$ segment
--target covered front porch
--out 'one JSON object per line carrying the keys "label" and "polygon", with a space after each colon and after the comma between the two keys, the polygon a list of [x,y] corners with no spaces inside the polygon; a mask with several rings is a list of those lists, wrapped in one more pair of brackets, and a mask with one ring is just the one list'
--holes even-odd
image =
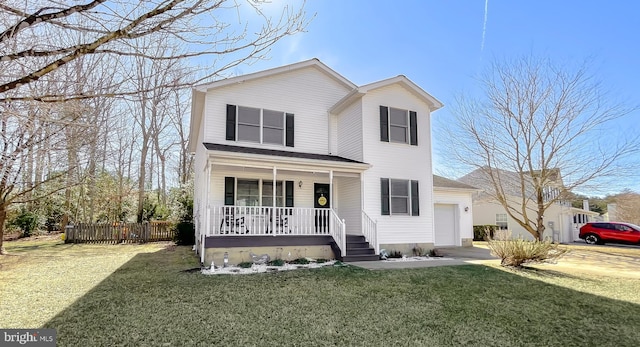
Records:
{"label": "covered front porch", "polygon": [[[362,210],[363,189],[362,174],[370,165],[334,156],[320,156],[316,158],[301,158],[276,155],[263,155],[255,153],[230,153],[226,151],[211,151],[206,168],[207,192],[202,212],[201,225],[196,234],[202,262],[206,264],[205,254],[211,254],[211,248],[217,249],[217,255],[225,248],[227,253],[235,251],[258,253],[258,252],[281,253],[284,247],[297,247],[295,253],[310,253],[342,259],[347,255],[347,234],[363,235],[372,246],[378,243],[376,225]],[[274,259],[283,254],[269,254]],[[327,255],[326,247],[330,247],[332,254]],[[311,249],[315,246],[321,247],[321,251]]]}

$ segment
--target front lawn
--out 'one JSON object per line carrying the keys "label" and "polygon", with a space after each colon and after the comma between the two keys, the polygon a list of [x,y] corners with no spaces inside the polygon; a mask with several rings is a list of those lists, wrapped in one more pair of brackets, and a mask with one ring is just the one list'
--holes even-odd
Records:
{"label": "front lawn", "polygon": [[59,346],[271,346],[445,346],[450,345],[491,346],[635,346],[640,339],[640,282],[636,279],[611,276],[603,277],[581,273],[574,275],[543,269],[521,273],[482,265],[452,266],[409,270],[369,271],[349,266],[243,276],[208,276],[185,271],[198,265],[189,247],[169,247],[165,244],[130,245],[65,245],[58,242],[25,243],[17,241],[6,243],[11,256],[0,258],[0,328],[44,327],[57,329]]}

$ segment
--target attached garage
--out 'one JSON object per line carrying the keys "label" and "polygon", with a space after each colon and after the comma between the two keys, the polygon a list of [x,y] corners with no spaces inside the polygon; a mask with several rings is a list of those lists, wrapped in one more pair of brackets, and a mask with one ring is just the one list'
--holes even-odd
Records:
{"label": "attached garage", "polygon": [[472,199],[473,193],[480,189],[462,183],[439,176],[433,175],[434,195],[434,244],[436,247],[457,246],[471,246],[473,237],[473,222]]}
{"label": "attached garage", "polygon": [[458,238],[459,239],[457,228],[457,218],[456,213],[457,205],[451,204],[435,204],[434,207],[435,246],[459,246]]}

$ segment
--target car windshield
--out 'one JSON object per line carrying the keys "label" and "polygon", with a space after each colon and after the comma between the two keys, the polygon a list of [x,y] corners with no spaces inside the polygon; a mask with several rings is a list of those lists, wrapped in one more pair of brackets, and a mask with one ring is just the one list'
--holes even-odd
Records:
{"label": "car windshield", "polygon": [[634,224],[628,223],[625,224],[627,225],[639,231],[640,231],[640,226]]}

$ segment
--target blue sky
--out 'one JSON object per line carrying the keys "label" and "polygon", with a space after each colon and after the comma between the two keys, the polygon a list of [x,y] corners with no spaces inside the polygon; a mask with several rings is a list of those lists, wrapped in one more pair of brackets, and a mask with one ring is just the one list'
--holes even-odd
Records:
{"label": "blue sky", "polygon": [[[287,38],[273,47],[270,60],[238,68],[237,73],[247,73],[313,58],[318,58],[339,73],[359,85],[402,74],[408,77],[444,103],[445,107],[433,114],[435,124],[451,116],[446,105],[452,105],[455,94],[462,92],[475,93],[474,77],[495,58],[505,58],[528,54],[549,57],[559,62],[578,65],[590,56],[593,63],[592,70],[606,88],[621,96],[632,105],[640,104],[637,94],[640,83],[640,2],[633,1],[549,0],[526,1],[466,0],[408,0],[404,1],[358,0],[308,0],[306,6],[307,14],[317,14],[305,33]],[[438,172],[448,172],[446,161],[439,157],[442,144],[434,135],[434,169]],[[637,128],[635,119],[640,119],[640,112],[636,112],[613,128]],[[639,180],[635,179],[626,185],[640,191]],[[272,6],[281,6],[286,0],[272,0]]]}

